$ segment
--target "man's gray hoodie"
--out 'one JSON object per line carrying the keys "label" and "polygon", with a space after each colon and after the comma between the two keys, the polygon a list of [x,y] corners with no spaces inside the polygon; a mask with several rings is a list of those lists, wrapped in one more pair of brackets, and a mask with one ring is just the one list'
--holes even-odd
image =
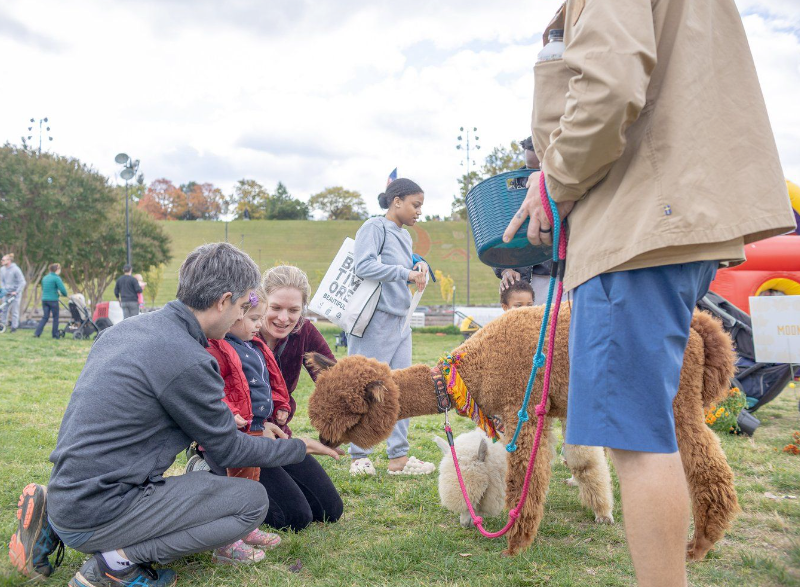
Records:
{"label": "man's gray hoodie", "polygon": [[7,267],[0,267],[0,286],[10,291],[16,292],[20,298],[26,285],[26,281],[23,273],[16,263],[12,263]]}
{"label": "man's gray hoodie", "polygon": [[56,448],[49,459],[54,463],[48,488],[48,515],[56,526],[66,530],[91,530],[111,521],[128,507],[147,483],[159,483],[177,455],[195,439],[221,467],[272,467],[297,463],[304,459],[307,450],[301,440],[254,437],[237,431],[232,413],[222,401],[224,386],[216,360],[206,351],[207,340],[194,314],[180,301],[172,301],[159,311],[128,319],[103,332],[93,346],[76,384],[61,424]]}

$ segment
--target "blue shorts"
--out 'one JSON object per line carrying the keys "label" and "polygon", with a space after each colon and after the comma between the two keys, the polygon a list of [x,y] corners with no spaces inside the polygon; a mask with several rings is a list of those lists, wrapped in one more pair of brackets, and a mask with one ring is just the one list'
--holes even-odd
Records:
{"label": "blue shorts", "polygon": [[707,292],[719,264],[715,261],[704,261],[601,274],[574,289],[569,342],[570,376],[566,436],[566,442],[577,445],[600,446],[641,452],[674,453],[677,449],[672,402],[676,394],[695,305]]}

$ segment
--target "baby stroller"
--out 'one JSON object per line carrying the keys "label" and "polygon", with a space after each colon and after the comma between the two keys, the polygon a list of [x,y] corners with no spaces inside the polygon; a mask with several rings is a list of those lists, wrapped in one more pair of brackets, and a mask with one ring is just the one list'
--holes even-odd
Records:
{"label": "baby stroller", "polygon": [[60,301],[61,305],[70,311],[71,319],[69,322],[60,332],[61,338],[65,337],[68,333],[72,335],[74,339],[88,339],[92,334],[96,333],[100,330],[95,322],[91,318],[91,313],[86,305],[84,296],[78,293],[68,297],[69,301],[68,307]]}
{"label": "baby stroller", "polygon": [[[10,295],[6,289],[0,287],[0,317],[2,317],[3,313],[16,297],[16,294]],[[4,333],[7,327],[4,320],[0,320],[0,333]]]}
{"label": "baby stroller", "polygon": [[737,356],[736,371],[731,385],[739,388],[746,395],[747,405],[740,417],[739,427],[748,432],[742,421],[754,430],[760,422],[751,414],[774,399],[784,390],[788,383],[800,373],[800,367],[777,363],[756,363],[751,319],[749,315],[718,294],[710,291],[698,304],[699,309],[707,311],[722,321],[723,328],[728,332],[733,340]]}
{"label": "baby stroller", "polygon": [[336,337],[335,342],[335,350],[337,351],[340,346],[346,349],[347,347],[347,337],[346,333],[343,329]]}

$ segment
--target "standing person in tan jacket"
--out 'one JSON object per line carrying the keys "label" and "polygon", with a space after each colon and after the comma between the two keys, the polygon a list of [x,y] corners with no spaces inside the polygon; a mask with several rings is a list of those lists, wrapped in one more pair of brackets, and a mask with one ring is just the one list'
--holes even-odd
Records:
{"label": "standing person in tan jacket", "polygon": [[[567,0],[546,30],[563,29],[565,47],[562,57],[536,63],[532,131],[548,190],[563,217],[569,214],[569,242],[564,286],[574,291],[570,339],[570,381],[567,443],[609,447],[619,476],[627,538],[638,581],[641,586],[686,586],[685,557],[702,558],[711,546],[700,539],[686,547],[690,502],[677,446],[672,411],[694,305],[706,292],[718,266],[743,261],[745,244],[792,230],[794,222],[774,139],[741,19],[733,0]],[[552,229],[540,203],[538,171],[530,176],[528,197],[506,231],[506,241],[530,215],[528,237],[532,244],[552,243]]]}

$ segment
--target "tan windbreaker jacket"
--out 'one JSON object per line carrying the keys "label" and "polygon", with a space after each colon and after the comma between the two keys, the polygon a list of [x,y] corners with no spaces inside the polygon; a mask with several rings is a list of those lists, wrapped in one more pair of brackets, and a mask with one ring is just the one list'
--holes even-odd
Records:
{"label": "tan windbreaker jacket", "polygon": [[547,28],[564,28],[566,49],[562,60],[536,63],[532,131],[535,150],[542,163],[550,193],[557,202],[578,200],[569,220],[570,233],[565,284],[568,290],[604,272],[713,259],[736,264],[744,259],[743,244],[793,230],[794,220],[776,147],[742,22],[733,0],[568,0]]}

